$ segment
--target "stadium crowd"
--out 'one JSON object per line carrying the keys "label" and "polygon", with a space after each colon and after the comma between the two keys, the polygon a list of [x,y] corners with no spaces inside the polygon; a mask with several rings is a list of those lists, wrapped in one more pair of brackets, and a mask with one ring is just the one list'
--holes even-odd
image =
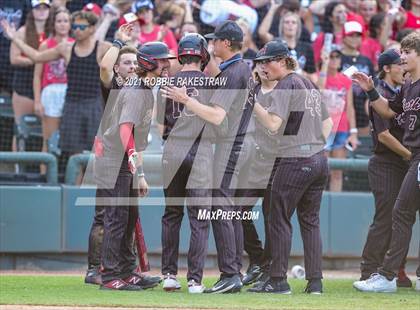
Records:
{"label": "stadium crowd", "polygon": [[[418,130],[418,60],[420,49],[420,0],[300,1],[294,0],[178,1],[152,0],[66,1],[32,0],[28,1],[1,1],[0,22],[3,35],[0,40],[0,90],[11,95],[15,123],[19,126],[26,114],[36,114],[42,119],[43,151],[48,151],[47,142],[58,129],[60,134],[59,147],[66,156],[92,150],[95,154],[94,174],[101,183],[96,193],[96,211],[89,241],[89,267],[85,281],[102,285],[104,289],[139,290],[156,286],[162,279],[135,274],[136,259],[132,250],[138,204],[121,203],[117,198],[136,198],[147,194],[148,188],[142,168],[142,152],[146,149],[151,120],[155,118],[164,140],[162,160],[165,202],[165,212],[162,218],[162,271],[165,289],[170,291],[181,288],[176,276],[180,225],[186,203],[192,232],[189,256],[188,284],[190,293],[238,293],[244,284],[256,283],[250,292],[290,293],[286,275],[292,237],[291,216],[297,210],[305,251],[306,293],[322,294],[322,245],[319,227],[319,208],[329,170],[324,151],[332,158],[345,158],[371,139],[375,155],[369,163],[369,182],[375,197],[376,213],[364,248],[360,280],[353,285],[357,290],[393,292],[400,286],[413,286],[405,273],[405,259],[418,206],[417,166],[420,177]],[[252,223],[234,219],[198,220],[198,210],[232,212],[234,207],[252,208],[255,203],[242,203],[241,182],[249,187],[262,170],[266,171],[263,189],[254,183],[247,195],[265,198],[266,244],[263,250]],[[212,288],[205,290],[202,281],[209,226],[213,226],[221,277]],[[228,85],[215,87],[209,95],[205,86],[183,83],[157,89],[148,82],[152,79],[173,77],[194,81],[208,76],[225,78]],[[332,171],[329,177],[329,190],[340,191],[344,188],[342,171]],[[136,88],[122,88],[121,80],[137,76],[144,84]],[[252,258],[245,277],[241,273],[243,248]],[[133,191],[134,174],[138,179],[140,192]],[[17,140],[13,139],[10,150],[18,150]],[[195,198],[203,198],[207,203],[196,202]],[[115,97],[113,89],[122,89]],[[420,289],[420,265],[417,282]]]}
{"label": "stadium crowd", "polygon": [[[216,1],[191,0],[165,1],[104,0],[89,2],[84,0],[60,1],[5,1],[0,4],[0,19],[5,19],[17,27],[17,35],[33,48],[41,51],[55,47],[62,41],[73,42],[85,30],[74,25],[71,14],[77,11],[93,12],[90,22],[95,29],[92,42],[112,42],[119,26],[125,23],[124,14],[131,12],[137,14],[141,20],[132,31],[132,44],[137,47],[147,42],[158,40],[167,44],[171,52],[176,55],[178,41],[186,32],[210,33],[223,18],[236,19],[245,35],[241,53],[246,61],[252,66],[252,60],[264,43],[274,39],[284,40],[299,65],[298,70],[322,88],[330,112],[334,117],[334,129],[326,148],[330,156],[336,158],[346,158],[349,151],[355,151],[362,142],[369,145],[369,139],[362,139],[370,135],[366,94],[342,72],[353,66],[359,71],[374,76],[385,69],[378,64],[379,54],[389,48],[398,48],[400,42],[404,36],[420,27],[420,1],[414,0],[397,1],[381,0],[330,1],[326,0],[307,1],[291,0],[278,1],[270,0],[239,0],[235,3],[248,10],[238,10],[237,6],[227,5],[220,10]],[[36,63],[19,50],[16,45],[0,34],[0,92],[11,95],[15,122],[19,123],[24,114],[35,114],[42,118],[43,151],[47,151],[47,141],[59,128],[61,135],[60,147],[63,153],[69,155],[92,149],[92,137],[98,128],[101,111],[99,107],[101,85],[99,79],[100,58],[105,52],[106,44],[99,44],[98,65],[91,68],[84,67],[81,59],[77,72],[66,72],[67,63],[63,57],[48,62]],[[343,186],[343,173],[337,170],[331,172],[330,191],[341,191]],[[322,49],[325,39],[331,33],[337,52],[330,57],[322,57]],[[86,121],[81,120],[77,106],[69,104],[90,98],[99,102],[89,105],[90,111],[83,110]],[[85,144],[72,141],[76,135],[89,137]],[[173,60],[170,75],[176,73],[180,66]],[[17,146],[14,139],[13,144],[5,147],[15,151]],[[328,69],[334,65],[336,73]],[[210,65],[207,71],[212,72]]]}

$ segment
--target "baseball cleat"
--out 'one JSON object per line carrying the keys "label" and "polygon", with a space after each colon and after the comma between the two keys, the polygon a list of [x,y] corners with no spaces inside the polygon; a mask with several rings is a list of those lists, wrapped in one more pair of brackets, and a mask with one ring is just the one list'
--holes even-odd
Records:
{"label": "baseball cleat", "polygon": [[120,279],[116,279],[103,284],[100,287],[101,290],[116,290],[135,291],[141,291],[142,289],[143,288],[138,285],[129,284],[124,281]]}
{"label": "baseball cleat", "polygon": [[416,285],[415,290],[420,292],[420,277],[417,277],[416,281]]}
{"label": "baseball cleat", "polygon": [[291,290],[289,285],[286,279],[279,280],[275,280],[271,278],[269,278],[264,284],[257,286],[251,287],[253,288],[248,289],[248,292],[257,293],[266,293],[285,294],[291,294]]}
{"label": "baseball cleat", "polygon": [[321,279],[311,279],[307,281],[309,282],[308,283],[304,291],[305,293],[319,295],[323,293],[323,287]]}
{"label": "baseball cleat", "polygon": [[260,266],[255,264],[253,264],[248,267],[247,271],[242,280],[243,285],[249,285],[255,282],[260,278],[262,274]]}
{"label": "baseball cleat", "polygon": [[142,275],[137,274],[133,274],[128,277],[129,278],[124,279],[125,282],[129,284],[136,285],[141,287],[144,289],[152,288],[158,286],[160,282],[160,277],[153,277]]}
{"label": "baseball cleat", "polygon": [[163,289],[168,292],[169,292],[181,289],[181,285],[179,281],[177,280],[175,275],[168,274],[164,276],[163,285]]}
{"label": "baseball cleat", "polygon": [[189,280],[188,283],[188,292],[191,294],[196,294],[203,293],[205,289],[205,287],[201,284],[197,282],[194,280]]}
{"label": "baseball cleat", "polygon": [[86,284],[90,284],[101,285],[102,283],[101,275],[100,271],[100,267],[94,267],[87,270],[84,281]]}
{"label": "baseball cleat", "polygon": [[397,291],[396,278],[390,281],[385,277],[377,273],[373,274],[372,274],[370,278],[366,280],[362,281],[357,281],[353,283],[353,287],[360,291],[365,292],[374,292],[393,293]]}
{"label": "baseball cleat", "polygon": [[397,281],[397,287],[404,288],[410,288],[413,286],[411,281],[406,274],[404,269],[400,269],[398,274]]}
{"label": "baseball cleat", "polygon": [[270,278],[270,276],[268,271],[264,271],[257,281],[256,281],[252,287],[253,288],[257,288],[263,286]]}
{"label": "baseball cleat", "polygon": [[235,276],[227,277],[222,277],[215,283],[213,287],[205,290],[204,293],[211,294],[232,293],[239,293],[242,287],[243,286],[241,281],[239,275],[233,275]]}

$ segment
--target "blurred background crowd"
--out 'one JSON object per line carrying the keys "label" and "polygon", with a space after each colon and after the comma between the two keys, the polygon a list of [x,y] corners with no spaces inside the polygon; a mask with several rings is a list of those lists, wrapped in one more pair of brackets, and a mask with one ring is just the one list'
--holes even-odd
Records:
{"label": "blurred background crowd", "polygon": [[[358,155],[369,156],[370,137],[367,96],[345,73],[352,67],[369,75],[376,76],[392,70],[396,71],[392,86],[396,88],[402,84],[401,69],[378,64],[378,56],[385,50],[391,48],[399,49],[399,44],[404,36],[420,28],[420,0],[344,0],[340,1],[320,0],[150,0],[100,0],[96,1],[80,0],[1,0],[0,5],[0,20],[5,19],[17,27],[16,35],[34,49],[45,50],[56,46],[65,39],[70,42],[83,39],[84,26],[74,22],[71,15],[76,11],[89,11],[97,17],[88,20],[90,26],[95,26],[95,40],[112,42],[120,25],[126,23],[124,15],[131,12],[138,16],[138,22],[134,23],[131,40],[137,48],[146,42],[159,40],[165,42],[173,54],[177,54],[177,43],[186,32],[198,32],[204,35],[213,31],[215,26],[228,19],[237,21],[244,33],[244,42],[241,52],[244,59],[252,66],[257,51],[267,42],[273,40],[284,40],[298,64],[298,72],[308,77],[321,88],[330,113],[334,121],[334,133],[327,143],[326,149],[331,157],[342,158]],[[83,64],[83,57],[74,57],[72,52],[72,61],[79,61],[80,71],[66,72],[68,60],[61,59],[43,63],[35,63],[7,38],[3,34],[0,26],[0,151],[37,151],[52,152],[58,156],[63,168],[69,155],[86,150],[73,150],[60,147],[60,123],[69,118],[65,134],[82,135],[87,133],[71,130],[72,111],[64,108],[68,81],[67,73],[80,76],[79,82],[87,87],[78,94],[71,93],[73,101],[99,96],[99,71]],[[339,191],[343,190],[343,172],[334,170],[331,175],[330,190]],[[171,71],[172,75],[178,67],[175,59]],[[324,47],[326,40],[331,43],[327,52]],[[35,173],[42,175],[46,171],[42,168]]]}

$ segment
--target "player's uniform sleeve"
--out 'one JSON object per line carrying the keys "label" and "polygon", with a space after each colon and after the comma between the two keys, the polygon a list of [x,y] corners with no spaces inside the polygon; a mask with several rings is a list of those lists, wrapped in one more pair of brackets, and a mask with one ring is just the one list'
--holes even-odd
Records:
{"label": "player's uniform sleeve", "polygon": [[279,85],[271,92],[270,96],[270,100],[272,103],[267,110],[268,112],[276,115],[280,117],[284,122],[288,119],[292,97],[295,90],[289,87],[289,83],[284,83],[284,85]]}
{"label": "player's uniform sleeve", "polygon": [[405,91],[404,90],[406,85],[407,85],[407,81],[406,84],[403,85],[400,90],[393,98],[389,99],[388,98],[389,106],[395,113],[400,114],[404,112],[402,103],[404,96]]}
{"label": "player's uniform sleeve", "polygon": [[[235,82],[236,78],[228,75],[227,74],[226,83],[215,90],[214,91],[211,97],[210,102],[211,104],[220,106],[221,107],[227,112],[231,109],[230,108],[235,101],[236,98],[239,93],[240,89],[237,89],[237,86]],[[220,75],[217,77],[221,77]]]}

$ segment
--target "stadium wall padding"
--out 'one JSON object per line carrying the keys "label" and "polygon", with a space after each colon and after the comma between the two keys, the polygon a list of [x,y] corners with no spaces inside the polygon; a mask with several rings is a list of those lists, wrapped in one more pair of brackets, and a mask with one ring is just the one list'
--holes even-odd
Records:
{"label": "stadium wall padding", "polygon": [[[91,202],[95,199],[95,188],[82,188],[74,186],[63,185],[61,186],[0,186],[0,253],[86,253],[88,244],[88,236],[94,213],[94,207],[85,205],[86,199]],[[321,208],[321,232],[323,243],[323,253],[325,257],[359,257],[361,253],[374,212],[374,205],[372,193],[360,193],[348,192],[336,193],[324,192]],[[148,198],[140,200],[140,213],[149,253],[161,253],[161,217],[164,211],[164,203],[163,192],[162,188],[152,188]],[[296,213],[293,217],[293,233],[292,256],[303,256],[303,248]],[[189,226],[186,207],[181,232],[180,253],[186,253],[189,245]],[[414,227],[410,246],[409,257],[417,257],[420,238],[420,227],[418,219]],[[256,224],[258,232],[263,236],[263,218],[260,203],[253,209],[260,212]],[[216,254],[214,239],[211,232],[209,239],[209,254]]]}

